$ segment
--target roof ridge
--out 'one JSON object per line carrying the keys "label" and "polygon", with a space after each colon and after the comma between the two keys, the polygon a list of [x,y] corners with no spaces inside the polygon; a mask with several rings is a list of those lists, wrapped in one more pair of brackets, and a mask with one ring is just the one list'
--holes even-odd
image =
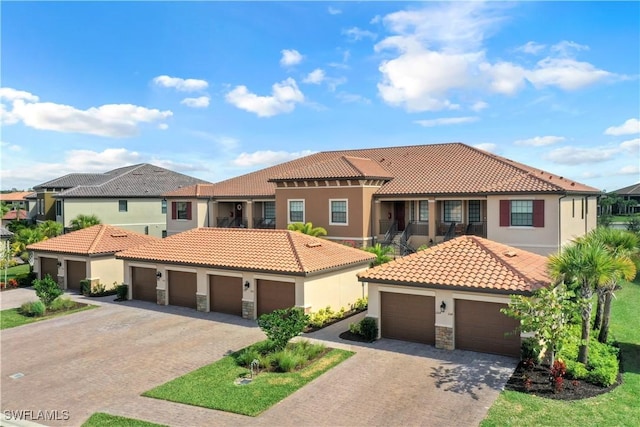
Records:
{"label": "roof ridge", "polygon": [[100,229],[97,234],[89,248],[87,252],[91,253],[95,250],[106,230],[108,226],[109,225],[103,224],[99,224],[101,225],[96,225],[101,228]]}
{"label": "roof ridge", "polygon": [[356,166],[353,162],[349,160],[350,158],[366,160],[372,162],[372,159],[366,158],[362,158],[355,156],[348,156],[342,155],[340,158],[347,162],[349,166],[359,174],[363,176],[367,175],[366,174],[365,172]]}
{"label": "roof ridge", "polygon": [[296,231],[288,230],[282,230],[286,235],[293,254],[297,264],[300,269],[300,271],[306,271],[294,241],[293,234],[294,233],[303,234]]}
{"label": "roof ridge", "polygon": [[[506,268],[517,277],[527,283],[535,284],[537,282],[528,277],[520,272],[520,271],[500,257],[492,250],[477,236],[467,236],[465,237],[471,240],[480,247],[487,253],[495,260],[500,264]],[[503,246],[507,246],[506,245],[496,242],[492,242]],[[513,249],[520,250],[515,248]]]}

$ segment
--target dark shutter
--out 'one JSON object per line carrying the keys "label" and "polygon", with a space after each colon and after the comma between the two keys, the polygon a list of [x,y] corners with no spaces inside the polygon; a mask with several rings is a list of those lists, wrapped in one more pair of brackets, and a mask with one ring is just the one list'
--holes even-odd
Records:
{"label": "dark shutter", "polygon": [[544,227],[544,200],[533,200],[533,227]]}
{"label": "dark shutter", "polygon": [[192,218],[192,202],[186,202],[186,210],[187,210],[186,214],[186,218],[187,220],[191,220]]}
{"label": "dark shutter", "polygon": [[510,226],[510,201],[508,200],[500,200],[500,225],[501,227],[505,227]]}
{"label": "dark shutter", "polygon": [[171,202],[171,206],[172,216],[171,218],[174,220],[177,219],[177,203],[175,202]]}

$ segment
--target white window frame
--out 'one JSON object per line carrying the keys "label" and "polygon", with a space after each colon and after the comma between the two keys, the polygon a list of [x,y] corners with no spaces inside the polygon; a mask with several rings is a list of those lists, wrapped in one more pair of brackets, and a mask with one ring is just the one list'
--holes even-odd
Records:
{"label": "white window frame", "polygon": [[[348,226],[349,224],[349,206],[348,199],[329,199],[329,223],[330,225],[341,226]],[[333,213],[332,206],[333,202],[344,202],[346,206],[345,217],[345,222],[334,222],[333,219]]]}
{"label": "white window frame", "polygon": [[[304,224],[306,222],[305,219],[306,215],[305,214],[306,205],[305,207],[305,199],[288,199],[287,202],[287,224],[290,224],[300,222]],[[291,202],[301,202],[302,204],[302,220],[300,221],[292,221],[291,218]]]}

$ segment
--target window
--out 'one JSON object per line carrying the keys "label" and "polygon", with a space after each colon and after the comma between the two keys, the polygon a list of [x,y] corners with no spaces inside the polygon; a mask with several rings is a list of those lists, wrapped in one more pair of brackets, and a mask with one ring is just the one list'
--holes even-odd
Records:
{"label": "window", "polygon": [[166,238],[167,236],[167,232],[166,230],[162,230],[161,235],[162,238]]}
{"label": "window", "polygon": [[421,201],[419,201],[419,221],[424,222],[430,221],[429,220],[429,202],[425,200]]}
{"label": "window", "polygon": [[479,200],[470,200],[468,203],[468,221],[469,223],[476,222],[480,222],[481,220],[481,204]]}
{"label": "window", "polygon": [[515,226],[544,227],[544,200],[500,200],[500,226]]}
{"label": "window", "polygon": [[344,200],[330,200],[330,224],[344,225],[348,224],[347,204],[347,200],[343,199]]}
{"label": "window", "polygon": [[304,223],[304,200],[289,200],[288,203],[289,207],[288,211],[288,222],[291,223],[296,222],[300,222]]}
{"label": "window", "polygon": [[263,215],[264,219],[271,219],[271,220],[275,219],[275,202],[273,201],[267,201],[269,202],[264,202],[263,207]]}
{"label": "window", "polygon": [[62,201],[60,200],[56,200],[56,216],[61,216],[63,215],[62,208],[63,210]]}
{"label": "window", "polygon": [[127,212],[128,208],[128,204],[127,200],[119,200],[118,204],[119,208],[119,212]]}
{"label": "window", "polygon": [[462,203],[459,199],[454,201],[444,201],[444,222],[462,222]]}
{"label": "window", "polygon": [[177,220],[191,220],[192,218],[191,209],[191,202],[172,202],[172,219]]}
{"label": "window", "polygon": [[167,212],[167,200],[165,199],[164,198],[161,202],[161,212],[162,214],[166,214]]}

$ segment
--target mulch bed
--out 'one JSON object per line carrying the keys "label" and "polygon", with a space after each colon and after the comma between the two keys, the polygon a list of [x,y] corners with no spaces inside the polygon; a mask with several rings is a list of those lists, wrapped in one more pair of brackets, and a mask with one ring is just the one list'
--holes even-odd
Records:
{"label": "mulch bed", "polygon": [[[620,384],[623,378],[619,374],[616,383],[608,387],[604,387],[593,384],[583,380],[576,380],[564,378],[562,389],[556,392],[550,378],[550,372],[548,366],[536,365],[532,369],[527,369],[521,361],[518,366],[508,381],[505,386],[505,390],[509,390],[536,395],[540,397],[559,400],[578,400],[592,397],[609,392]],[[530,378],[530,385],[527,387],[525,383],[526,378]]]}
{"label": "mulch bed", "polygon": [[369,343],[374,342],[367,339],[362,335],[358,334],[355,334],[349,331],[345,331],[339,335],[340,338],[346,340],[358,342],[359,342]]}

